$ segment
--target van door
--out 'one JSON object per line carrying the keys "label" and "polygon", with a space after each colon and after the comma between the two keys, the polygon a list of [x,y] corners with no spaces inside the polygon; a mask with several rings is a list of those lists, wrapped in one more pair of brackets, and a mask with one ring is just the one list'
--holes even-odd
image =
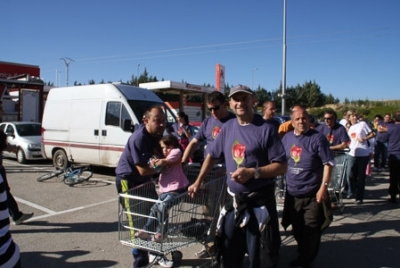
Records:
{"label": "van door", "polygon": [[69,130],[69,151],[66,152],[69,160],[71,158],[78,163],[85,163],[97,165],[99,162],[99,138],[100,116],[99,112],[102,105],[102,99],[96,99],[90,100],[84,99],[86,100],[76,100],[72,101]]}
{"label": "van door", "polygon": [[135,123],[134,122],[129,113],[126,106],[122,102],[116,101],[107,101],[105,112],[101,130],[99,134],[100,146],[100,160],[103,166],[108,166],[113,167],[117,166],[120,157],[123,151],[128,139],[131,134],[131,130],[130,126]]}

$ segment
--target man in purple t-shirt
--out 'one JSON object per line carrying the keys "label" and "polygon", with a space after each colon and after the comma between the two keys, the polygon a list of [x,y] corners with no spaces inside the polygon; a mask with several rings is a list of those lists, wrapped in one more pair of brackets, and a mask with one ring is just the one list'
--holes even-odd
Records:
{"label": "man in purple t-shirt", "polygon": [[388,135],[385,130],[388,126],[389,125],[393,123],[391,119],[391,115],[389,114],[385,114],[384,119],[383,121],[378,121],[377,126],[377,130],[376,143],[374,153],[374,167],[373,171],[384,171],[385,168],[388,155]]}
{"label": "man in purple t-shirt", "polygon": [[235,117],[235,115],[228,111],[227,105],[225,97],[222,93],[218,91],[214,91],[207,96],[207,109],[210,111],[211,115],[204,120],[194,138],[192,139],[184,152],[182,159],[182,163],[186,163],[195,151],[200,145],[202,141],[206,140],[206,144],[204,152],[204,157],[206,157],[208,148],[214,141],[220,132],[222,126],[229,120]]}
{"label": "man in purple t-shirt", "polygon": [[236,119],[230,120],[223,125],[220,133],[209,149],[201,170],[196,181],[188,190],[190,195],[194,195],[207,175],[218,159],[224,157],[227,173],[228,193],[236,200],[225,205],[221,213],[221,226],[216,233],[220,243],[218,249],[221,254],[224,267],[242,267],[243,259],[247,252],[249,259],[249,267],[277,267],[279,256],[280,238],[278,218],[274,193],[274,180],[277,175],[283,174],[286,170],[286,158],[283,146],[275,128],[264,120],[261,116],[253,113],[253,108],[257,100],[253,92],[247,86],[239,85],[231,88],[229,106],[236,115]]}
{"label": "man in purple t-shirt", "polygon": [[330,207],[329,197],[327,189],[334,163],[334,159],[329,146],[328,140],[319,132],[310,128],[309,116],[305,109],[296,109],[291,115],[294,131],[287,133],[282,140],[288,161],[288,169],[286,175],[287,190],[286,192],[282,224],[285,229],[290,225],[292,226],[294,237],[298,245],[298,257],[289,263],[290,266],[312,267],[311,266],[318,253],[323,228],[327,227],[325,222],[324,207],[328,210]]}
{"label": "man in purple t-shirt", "polygon": [[324,118],[325,124],[319,124],[316,128],[317,131],[324,135],[327,139],[330,145],[330,150],[342,150],[348,147],[348,143],[350,140],[346,130],[344,126],[338,123],[337,122],[337,113],[333,110],[330,109],[325,111]]}
{"label": "man in purple t-shirt", "polygon": [[[158,173],[156,169],[148,164],[149,159],[154,156],[161,157],[161,147],[159,143],[165,129],[166,123],[165,115],[161,107],[157,106],[153,106],[146,110],[143,119],[143,124],[130,136],[118,163],[116,170],[116,187],[118,193],[125,192],[131,188],[150,181],[153,174]],[[133,248],[132,252],[134,259],[133,268],[143,267],[149,264],[149,256],[147,251],[141,249]],[[173,262],[160,255],[157,262],[164,267],[172,267]],[[134,211],[141,214],[147,215],[151,207],[151,202],[147,202],[148,204],[141,207],[142,211]],[[157,199],[158,197],[154,187],[153,191],[148,190],[145,197],[150,198]],[[129,210],[129,200],[120,199],[120,203],[125,209]],[[136,226],[130,226],[137,228],[142,226],[136,222]],[[154,254],[150,257],[153,259],[156,258]]]}
{"label": "man in purple t-shirt", "polygon": [[400,111],[397,111],[394,116],[394,120],[395,120],[394,124],[389,124],[385,129],[387,130],[388,148],[388,154],[389,176],[390,181],[389,186],[389,191],[390,197],[389,201],[392,203],[397,203],[396,197],[400,192]]}

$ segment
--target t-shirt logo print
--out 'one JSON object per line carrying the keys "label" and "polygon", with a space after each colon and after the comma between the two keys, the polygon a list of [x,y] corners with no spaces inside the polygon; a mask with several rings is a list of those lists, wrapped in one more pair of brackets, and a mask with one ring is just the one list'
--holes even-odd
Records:
{"label": "t-shirt logo print", "polygon": [[212,130],[212,136],[214,140],[219,134],[221,130],[222,129],[218,126],[214,126]]}
{"label": "t-shirt logo print", "polygon": [[354,132],[353,131],[350,135],[351,139],[354,139],[352,140],[356,139],[356,133]]}
{"label": "t-shirt logo print", "polygon": [[236,164],[237,168],[239,168],[242,163],[243,163],[245,158],[245,154],[246,146],[242,144],[241,145],[237,139],[233,144],[232,147],[232,156]]}
{"label": "t-shirt logo print", "polygon": [[327,137],[328,142],[331,144],[333,144],[334,136],[333,134],[328,134]]}
{"label": "t-shirt logo print", "polygon": [[296,165],[300,160],[301,155],[302,151],[302,148],[298,146],[295,145],[295,144],[291,147],[290,151],[290,155],[293,160],[294,160],[295,164]]}

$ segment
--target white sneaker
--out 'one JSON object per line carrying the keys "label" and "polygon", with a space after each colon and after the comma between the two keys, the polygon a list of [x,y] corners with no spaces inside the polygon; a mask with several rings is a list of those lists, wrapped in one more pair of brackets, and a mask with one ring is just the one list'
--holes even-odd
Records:
{"label": "white sneaker", "polygon": [[152,264],[155,260],[160,266],[165,267],[172,267],[173,265],[173,261],[168,260],[165,256],[159,256],[151,254],[149,254],[149,263]]}

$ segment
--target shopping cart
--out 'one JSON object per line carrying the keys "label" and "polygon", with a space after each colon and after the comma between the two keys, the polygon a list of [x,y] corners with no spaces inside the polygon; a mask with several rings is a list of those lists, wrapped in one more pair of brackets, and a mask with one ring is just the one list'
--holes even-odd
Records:
{"label": "shopping cart", "polygon": [[[131,189],[128,192],[119,194],[120,198],[120,204],[130,204],[125,206],[119,205],[119,240],[123,245],[146,250],[153,253],[164,255],[171,253],[174,263],[178,263],[182,257],[181,249],[197,243],[205,245],[209,242],[214,240],[215,233],[209,231],[217,219],[219,208],[217,204],[211,207],[207,207],[207,211],[203,208],[212,200],[216,200],[218,205],[226,190],[226,176],[216,177],[215,169],[209,174],[193,199],[186,192],[182,193],[167,201],[160,201],[157,199],[149,198],[154,191],[154,182],[149,182]],[[151,239],[157,233],[154,231],[144,230],[143,228],[150,217],[157,222],[159,229],[163,230],[162,241]],[[150,210],[154,204],[170,208],[161,210],[157,218],[150,216]],[[199,168],[186,168],[186,173],[189,180],[192,181],[198,176]],[[149,239],[140,239],[138,234],[145,232],[149,234]],[[212,264],[215,262],[211,259]]]}
{"label": "shopping cart", "polygon": [[328,191],[331,202],[333,204],[340,208],[340,211],[343,212],[344,206],[342,199],[342,194],[343,182],[345,178],[346,174],[347,162],[347,155],[346,151],[340,151],[338,152],[334,152],[335,165],[332,170],[330,181],[328,185]]}

